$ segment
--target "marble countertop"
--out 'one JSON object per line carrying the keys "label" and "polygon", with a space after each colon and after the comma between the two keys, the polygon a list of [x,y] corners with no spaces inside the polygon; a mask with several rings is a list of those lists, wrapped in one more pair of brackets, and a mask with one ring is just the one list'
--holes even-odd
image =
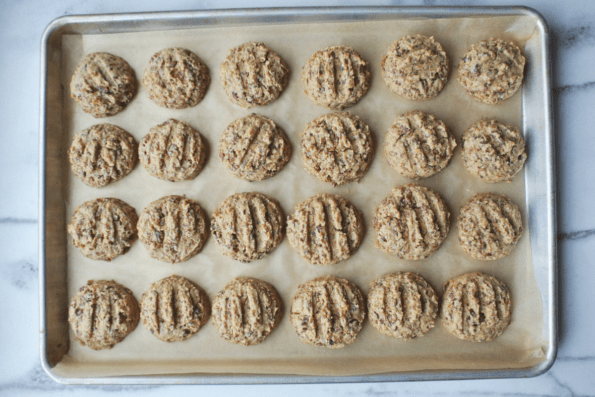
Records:
{"label": "marble countertop", "polygon": [[[173,0],[169,1],[145,0],[124,1],[118,0],[89,1],[81,0],[5,0],[0,3],[0,93],[0,119],[4,125],[0,133],[0,311],[2,318],[0,329],[0,395],[26,395],[61,396],[70,393],[98,396],[120,394],[149,396],[202,394],[211,396],[312,395],[451,395],[562,396],[595,395],[595,342],[592,330],[595,326],[594,294],[590,288],[595,279],[595,209],[592,203],[595,196],[593,149],[595,142],[595,3],[589,0],[565,1],[545,0],[501,1],[501,5],[525,5],[534,8],[544,16],[550,26],[553,60],[552,71],[556,129],[560,295],[560,341],[557,361],[547,373],[535,378],[523,379],[400,383],[248,386],[63,386],[52,381],[42,370],[39,358],[38,329],[38,255],[37,242],[38,220],[38,123],[40,44],[42,32],[53,19],[62,15],[249,7],[271,7],[283,4],[273,0],[255,0],[247,3],[237,0]],[[376,1],[375,5],[489,5],[488,1],[464,1]],[[296,6],[341,5],[370,5],[365,1],[293,0],[283,5]]]}

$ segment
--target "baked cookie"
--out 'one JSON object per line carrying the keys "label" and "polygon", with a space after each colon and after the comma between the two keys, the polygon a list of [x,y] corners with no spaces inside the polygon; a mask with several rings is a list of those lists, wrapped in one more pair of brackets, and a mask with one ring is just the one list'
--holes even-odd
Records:
{"label": "baked cookie", "polygon": [[211,222],[211,231],[223,255],[242,262],[250,262],[264,257],[274,250],[280,243],[283,237],[283,221],[282,210],[277,200],[260,193],[249,192],[247,193],[238,193],[230,196],[214,211]]}
{"label": "baked cookie", "polygon": [[434,289],[419,275],[409,272],[401,272],[381,277],[372,282],[368,297],[368,310],[370,322],[383,334],[406,340],[410,340],[423,335],[434,327],[436,318],[438,314],[438,297]]}
{"label": "baked cookie", "polygon": [[287,233],[290,244],[300,255],[310,263],[318,265],[332,265],[347,259],[359,249],[363,236],[363,225],[362,214],[353,204],[339,196],[327,194],[319,194],[309,198],[297,206],[295,211],[287,220]]}
{"label": "baked cookie", "polygon": [[489,104],[495,104],[511,97],[521,86],[523,79],[525,59],[520,50],[513,42],[507,42],[501,39],[492,38],[473,45],[471,49],[462,58],[457,68],[458,72],[458,80],[467,92],[477,101]]}
{"label": "baked cookie", "polygon": [[289,80],[289,69],[285,61],[275,52],[267,47],[263,43],[249,42],[241,45],[230,50],[230,53],[220,66],[219,74],[223,87],[230,101],[235,104],[244,108],[267,105],[277,99],[286,86]]}
{"label": "baked cookie", "polygon": [[210,78],[207,66],[195,53],[183,48],[168,48],[155,53],[151,58],[144,72],[142,81],[148,92],[149,98],[159,106],[172,109],[182,109],[195,106],[202,101],[210,83]]}
{"label": "baked cookie", "polygon": [[71,169],[75,176],[89,186],[94,187],[102,187],[119,180],[131,172],[136,162],[137,156],[136,143],[132,135],[117,126],[105,123],[96,125],[75,134],[68,153]]}
{"label": "baked cookie", "polygon": [[475,259],[482,260],[493,260],[502,258],[508,255],[516,245],[521,236],[523,230],[520,210],[507,196],[490,193],[484,193],[475,195],[462,206],[458,218],[459,242],[464,251]]}
{"label": "baked cookie", "polygon": [[517,128],[494,120],[483,120],[473,124],[463,135],[462,156],[467,170],[484,182],[493,183],[504,181],[511,182],[514,176],[522,169],[527,157],[525,150],[525,142],[522,135]]}
{"label": "baked cookie", "polygon": [[117,56],[105,52],[89,53],[77,67],[72,77],[70,85],[71,95],[83,110],[96,118],[112,116],[122,111],[131,100],[136,92],[136,80],[133,70],[125,60]]}
{"label": "baked cookie", "polygon": [[211,313],[210,301],[204,290],[191,281],[183,277],[173,275],[153,283],[150,287],[142,296],[140,304],[140,316],[146,329],[159,339],[166,342],[183,341],[199,331],[208,320]]}
{"label": "baked cookie", "polygon": [[306,87],[305,92],[313,102],[333,110],[342,110],[358,103],[366,94],[370,85],[370,74],[368,64],[353,48],[344,46],[334,46],[315,52],[308,60],[302,70],[302,80]]}
{"label": "baked cookie", "polygon": [[172,195],[164,197],[153,202],[142,211],[138,223],[138,230],[139,238],[152,258],[165,262],[172,263],[184,262],[200,252],[206,240],[207,234],[205,216],[200,206],[194,201],[185,197]]}
{"label": "baked cookie", "polygon": [[139,320],[139,306],[131,291],[127,288],[113,281],[101,280],[89,280],[87,284],[80,289],[70,302],[68,320],[74,335],[74,339],[93,350],[110,349],[117,343],[121,341],[137,327]]}
{"label": "baked cookie", "polygon": [[169,119],[164,123],[151,128],[149,134],[145,135],[139,144],[139,160],[148,173],[157,178],[173,182],[194,179],[201,171],[206,159],[206,147],[199,132],[186,123],[175,119]]}
{"label": "baked cookie", "polygon": [[252,115],[236,120],[227,127],[220,138],[218,149],[219,157],[227,169],[231,171],[236,177],[250,181],[260,181],[276,175],[285,165],[289,161],[291,154],[291,147],[282,129],[275,124],[272,120],[263,116],[252,114]]}
{"label": "baked cookie", "polygon": [[460,339],[476,342],[490,341],[502,334],[511,321],[511,296],[505,284],[493,277],[479,272],[474,272],[455,277],[444,284],[444,292],[441,309],[441,318],[446,329]]}
{"label": "baked cookie", "polygon": [[386,84],[392,92],[412,100],[426,100],[431,99],[438,95],[447,83],[449,68],[449,60],[442,46],[431,37],[418,34],[403,37],[392,44],[382,59],[381,64],[382,75]]}
{"label": "baked cookie", "polygon": [[445,168],[449,161],[457,144],[443,122],[432,115],[419,111],[412,111],[399,116],[385,135],[384,149],[389,165],[402,175],[414,179],[426,178],[433,175]]}
{"label": "baked cookie", "polygon": [[72,235],[72,242],[81,252],[85,256],[91,259],[108,261],[127,252],[131,245],[136,240],[137,234],[136,229],[138,218],[134,208],[121,200],[113,198],[101,198],[85,202],[77,207],[70,223],[67,228],[68,233]]}
{"label": "baked cookie", "polygon": [[424,259],[439,248],[448,233],[450,226],[450,214],[444,201],[439,194],[428,188],[415,184],[409,184],[393,189],[391,195],[384,199],[375,210],[374,227],[377,234],[376,247],[390,254],[396,254],[399,258],[409,260],[417,260]]}
{"label": "baked cookie", "polygon": [[372,136],[369,127],[356,116],[346,112],[329,114],[318,117],[306,125],[301,138],[302,155],[304,160],[306,171],[324,181],[336,186],[355,181],[359,181],[368,170],[374,155],[374,148]]}
{"label": "baked cookie", "polygon": [[331,276],[324,276],[309,281],[299,286],[292,303],[290,314],[290,320],[301,340],[306,343],[329,348],[341,348],[354,342],[363,325],[366,313],[365,303],[361,292],[357,286],[347,280]]}
{"label": "baked cookie", "polygon": [[227,284],[224,289],[217,294],[213,301],[213,323],[221,337],[230,342],[247,346],[259,344],[271,333],[281,320],[284,310],[282,301],[276,289],[270,284],[261,280],[247,277],[239,277]]}

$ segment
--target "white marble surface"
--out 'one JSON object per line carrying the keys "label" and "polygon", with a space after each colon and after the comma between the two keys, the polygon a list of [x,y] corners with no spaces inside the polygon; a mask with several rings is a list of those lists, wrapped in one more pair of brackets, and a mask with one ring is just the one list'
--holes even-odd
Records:
{"label": "white marble surface", "polygon": [[[595,210],[592,203],[595,196],[593,149],[595,138],[595,2],[588,0],[573,1],[541,0],[521,1],[544,15],[550,27],[554,60],[552,69],[557,136],[559,209],[560,329],[560,346],[557,360],[551,370],[540,377],[529,379],[401,383],[279,386],[181,386],[155,387],[133,386],[63,386],[55,383],[46,376],[39,363],[37,262],[38,126],[40,41],[43,30],[52,19],[64,15],[123,12],[307,5],[369,5],[366,1],[330,1],[292,0],[284,4],[273,0],[255,0],[243,3],[239,0],[172,0],[168,1],[146,0],[123,1],[119,0],[86,1],[82,0],[2,0],[0,6],[0,119],[3,126],[0,131],[0,291],[0,395],[32,395],[55,396],[84,394],[90,396],[127,394],[143,396],[192,395],[227,396],[241,393],[247,396],[276,395],[429,395],[444,394],[528,396],[537,395],[568,396],[595,395],[595,339],[592,335],[595,324],[592,285],[595,280]],[[376,5],[489,5],[487,1],[377,1]],[[499,4],[514,5],[520,1],[504,1]]]}

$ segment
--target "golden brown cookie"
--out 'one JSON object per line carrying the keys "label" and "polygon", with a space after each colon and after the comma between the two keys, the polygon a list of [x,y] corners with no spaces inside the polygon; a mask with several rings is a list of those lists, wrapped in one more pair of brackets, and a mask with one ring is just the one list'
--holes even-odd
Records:
{"label": "golden brown cookie", "polygon": [[458,80],[467,92],[477,101],[489,104],[495,104],[511,97],[521,86],[523,79],[525,63],[525,58],[518,47],[512,42],[492,38],[473,45],[471,49],[463,56],[458,66]]}
{"label": "golden brown cookie", "polygon": [[96,118],[112,116],[122,111],[131,100],[136,92],[136,80],[133,70],[125,60],[117,56],[103,52],[95,52],[87,55],[77,67],[72,77],[70,85],[71,97],[75,99],[82,109]]}
{"label": "golden brown cookie", "polygon": [[381,277],[372,282],[368,297],[368,310],[370,322],[383,334],[406,340],[410,340],[423,335],[434,327],[436,318],[438,314],[438,297],[434,289],[419,275],[409,272],[401,272]]}
{"label": "golden brown cookie", "polygon": [[452,156],[457,143],[443,122],[432,115],[419,111],[412,111],[399,116],[385,135],[384,149],[389,165],[402,175],[414,179],[426,178],[433,175],[445,168]]}
{"label": "golden brown cookie", "polygon": [[455,277],[444,284],[444,292],[441,310],[441,318],[446,329],[460,339],[476,342],[490,341],[502,334],[511,321],[511,307],[512,303],[510,294],[505,284],[493,277],[479,272],[474,272]]}
{"label": "golden brown cookie", "polygon": [[355,181],[359,181],[366,173],[374,156],[374,148],[372,136],[369,127],[356,116],[348,112],[323,115],[307,124],[303,132],[301,141],[302,153],[306,171],[324,181],[336,186]]}
{"label": "golden brown cookie", "polygon": [[398,40],[389,47],[387,54],[383,56],[381,63],[382,77],[391,91],[412,100],[424,100],[431,99],[438,95],[446,84],[448,78],[449,66],[448,58],[442,46],[431,37],[417,34],[404,37]]}
{"label": "golden brown cookie", "polygon": [[320,194],[311,197],[298,205],[295,211],[287,220],[287,233],[290,244],[300,255],[310,263],[320,265],[331,265],[347,259],[357,251],[363,238],[363,225],[362,214],[353,204],[339,196],[327,194]]}
{"label": "golden brown cookie", "polygon": [[206,240],[207,235],[205,215],[198,203],[182,196],[165,196],[153,202],[142,211],[138,223],[138,230],[139,238],[152,258],[165,262],[172,263],[184,262],[200,252]]}
{"label": "golden brown cookie", "polygon": [[250,181],[260,181],[276,175],[285,165],[289,161],[291,154],[291,147],[282,129],[275,124],[272,120],[263,116],[252,114],[252,115],[236,120],[229,125],[223,133],[219,141],[218,154],[225,167],[237,177]]}
{"label": "golden brown cookie", "polygon": [[271,333],[281,320],[284,310],[282,301],[276,289],[270,284],[261,280],[247,277],[239,277],[227,284],[224,289],[217,294],[213,301],[213,311],[212,315],[213,323],[221,337],[230,342],[247,346],[259,344]]}
{"label": "golden brown cookie", "polygon": [[293,299],[290,314],[290,320],[301,340],[306,343],[329,348],[341,348],[354,342],[364,322],[366,311],[364,299],[358,287],[347,280],[330,276],[324,276],[309,281],[299,286],[296,294]]}
{"label": "golden brown cookie", "polygon": [[173,182],[194,179],[201,171],[206,159],[206,147],[199,132],[186,123],[175,119],[169,119],[164,123],[151,128],[149,134],[145,135],[139,144],[139,158],[142,165],[149,174],[157,178]]}
{"label": "golden brown cookie", "polygon": [[127,252],[131,245],[137,238],[136,228],[138,217],[134,208],[121,200],[113,198],[101,198],[89,201],[78,206],[67,229],[68,233],[72,235],[72,242],[81,252],[85,256],[91,259],[108,261]]}
{"label": "golden brown cookie", "polygon": [[89,280],[87,285],[81,287],[70,303],[68,320],[74,335],[74,339],[83,345],[95,350],[110,349],[117,343],[121,341],[137,327],[139,319],[139,306],[131,291],[127,288],[113,281],[101,280]]}
{"label": "golden brown cookie", "polygon": [[512,202],[507,196],[489,193],[475,195],[462,206],[458,218],[459,242],[464,251],[477,260],[493,260],[502,258],[508,255],[516,245],[521,236],[523,230],[521,213],[517,205]]}
{"label": "golden brown cookie", "polygon": [[235,104],[244,108],[267,105],[277,99],[286,86],[289,80],[289,69],[285,61],[274,51],[267,47],[262,43],[248,42],[230,50],[230,53],[221,65],[219,73],[223,87],[230,101]]}
{"label": "golden brown cookie", "polygon": [[140,304],[140,316],[146,329],[159,339],[166,342],[182,341],[197,333],[208,320],[211,313],[210,301],[204,290],[191,281],[183,277],[173,275],[153,283],[150,287],[142,296]]}
{"label": "golden brown cookie", "polygon": [[397,255],[400,259],[413,260],[424,259],[439,248],[448,233],[450,226],[450,214],[444,201],[439,194],[428,188],[415,184],[409,184],[393,189],[391,195],[384,199],[375,211],[374,228],[377,234],[376,246],[385,252]]}
{"label": "golden brown cookie", "polygon": [[525,142],[522,135],[517,128],[494,120],[483,120],[473,124],[463,135],[462,156],[467,170],[484,182],[493,183],[504,181],[511,182],[513,178],[522,168],[526,160]]}
{"label": "golden brown cookie", "polygon": [[155,53],[151,58],[144,72],[142,81],[148,92],[149,98],[159,106],[172,109],[182,109],[195,106],[202,101],[210,83],[210,78],[207,66],[195,53],[183,48],[168,48]]}
{"label": "golden brown cookie", "polygon": [[353,48],[344,46],[334,46],[315,52],[308,60],[302,70],[302,80],[306,87],[305,92],[312,101],[333,110],[342,110],[359,102],[366,94],[370,85],[370,74],[368,64]]}

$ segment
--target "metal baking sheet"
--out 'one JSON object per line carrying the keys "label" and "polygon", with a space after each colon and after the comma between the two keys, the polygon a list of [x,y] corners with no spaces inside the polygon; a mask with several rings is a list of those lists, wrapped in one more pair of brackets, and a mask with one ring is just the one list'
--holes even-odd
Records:
{"label": "metal baking sheet", "polygon": [[[557,291],[555,231],[555,209],[554,162],[547,23],[537,14],[528,8],[509,8],[491,7],[463,8],[339,7],[335,8],[302,8],[259,10],[230,10],[67,17],[57,19],[48,26],[42,40],[40,138],[40,305],[41,362],[46,372],[57,382],[73,384],[120,384],[133,383],[156,384],[193,383],[200,384],[240,383],[296,383],[388,381],[520,377],[536,376],[544,372],[554,363],[557,347],[556,317]],[[51,77],[59,75],[62,38],[65,34],[117,33],[218,26],[239,26],[248,24],[315,23],[381,20],[396,20],[404,18],[451,18],[499,15],[526,15],[537,19],[536,32],[526,45],[525,50],[529,65],[522,94],[523,131],[531,146],[531,154],[524,171],[526,191],[527,216],[535,274],[542,298],[544,323],[543,336],[547,343],[546,360],[533,367],[510,370],[419,371],[361,376],[343,376],[339,377],[278,375],[206,374],[66,378],[56,374],[52,369],[68,350],[68,325],[66,319],[68,300],[66,285],[65,233],[55,228],[63,226],[67,215],[62,202],[66,191],[61,176],[68,171],[67,161],[61,150],[62,115],[58,112],[48,112],[49,103],[62,102],[63,89],[59,80]]]}

